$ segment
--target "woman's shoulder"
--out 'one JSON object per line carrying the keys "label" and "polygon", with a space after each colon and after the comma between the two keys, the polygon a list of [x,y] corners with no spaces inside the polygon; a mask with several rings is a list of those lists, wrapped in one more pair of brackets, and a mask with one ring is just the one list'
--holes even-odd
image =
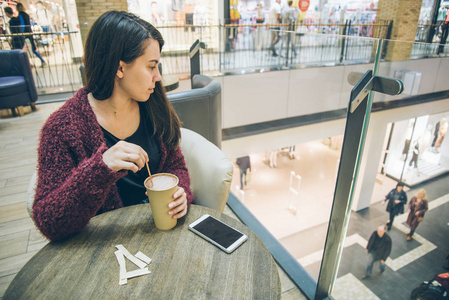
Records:
{"label": "woman's shoulder", "polygon": [[59,133],[65,133],[68,128],[72,127],[76,127],[85,122],[88,117],[88,110],[90,109],[87,99],[87,92],[82,88],[71,98],[66,101],[60,108],[50,115],[44,125],[43,130],[45,131],[49,130],[51,131],[55,130]]}

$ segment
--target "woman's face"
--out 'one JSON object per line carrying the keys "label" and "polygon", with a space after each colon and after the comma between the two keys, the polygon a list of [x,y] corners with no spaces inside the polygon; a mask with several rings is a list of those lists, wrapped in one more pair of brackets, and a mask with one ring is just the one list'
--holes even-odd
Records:
{"label": "woman's face", "polygon": [[115,86],[120,91],[117,91],[125,97],[141,102],[146,102],[154,91],[156,82],[161,80],[161,77],[158,66],[160,60],[159,43],[155,40],[150,40],[144,43],[146,43],[145,53],[136,59],[136,60],[129,64],[120,61],[120,65],[117,74],[118,80]]}

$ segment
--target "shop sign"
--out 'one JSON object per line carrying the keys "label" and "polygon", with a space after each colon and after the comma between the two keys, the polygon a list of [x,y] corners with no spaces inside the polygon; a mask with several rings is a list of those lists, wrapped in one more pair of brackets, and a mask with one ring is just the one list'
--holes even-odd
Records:
{"label": "shop sign", "polygon": [[307,11],[308,8],[310,4],[310,1],[308,0],[299,0],[298,5],[299,9],[304,12]]}

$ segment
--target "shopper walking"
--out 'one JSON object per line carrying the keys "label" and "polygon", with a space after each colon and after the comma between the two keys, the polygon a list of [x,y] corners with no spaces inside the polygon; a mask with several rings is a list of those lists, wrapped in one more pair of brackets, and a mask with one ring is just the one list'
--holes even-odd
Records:
{"label": "shopper walking", "polygon": [[[17,34],[22,33],[21,30],[20,18],[16,17],[15,18],[12,8],[8,7],[4,7],[4,11],[6,15],[10,20],[9,21],[10,34]],[[25,40],[23,36],[13,36],[11,42],[11,48],[14,49],[22,49],[25,43]]]}
{"label": "shopper walking", "polygon": [[[249,156],[245,156],[237,159],[236,163],[239,167],[240,171],[240,176],[241,190],[244,190],[244,187],[247,185],[248,181],[248,170],[251,171],[251,165],[250,158]],[[244,181],[243,182],[243,177],[245,177]]]}
{"label": "shopper walking", "polygon": [[380,261],[380,273],[384,272],[386,268],[385,262],[391,252],[392,244],[391,238],[389,236],[386,232],[386,229],[384,225],[380,225],[372,234],[369,240],[366,249],[367,254],[368,252],[368,262],[365,274],[362,279],[370,278],[374,264],[378,261]]}
{"label": "shopper walking", "polygon": [[[21,2],[17,4],[17,9],[19,13],[19,17],[21,24],[22,28],[21,32],[24,33],[31,33],[33,32],[31,26],[30,18],[28,14],[27,14],[24,6]],[[45,61],[37,50],[37,48],[32,34],[29,35],[24,38],[29,40],[31,44],[33,53],[40,59],[41,63],[41,67],[45,67],[46,63]]]}
{"label": "shopper walking", "polygon": [[406,221],[410,228],[410,232],[407,236],[407,241],[411,240],[415,231],[418,226],[423,220],[425,212],[428,210],[428,202],[426,198],[426,191],[423,189],[419,189],[415,196],[411,198],[409,205],[409,212],[408,217]]}
{"label": "shopper walking", "polygon": [[281,16],[280,18],[281,10],[281,6],[280,4],[281,0],[275,0],[275,1],[270,8],[269,18],[269,22],[272,26],[271,28],[270,26],[271,36],[271,42],[270,49],[272,53],[272,56],[277,57],[278,55],[276,52],[275,47],[278,42],[279,42],[280,38],[280,30]]}
{"label": "shopper walking", "polygon": [[296,50],[294,38],[295,37],[294,33],[295,29],[295,23],[298,17],[299,12],[297,7],[293,7],[293,1],[289,0],[287,4],[289,5],[283,9],[281,13],[282,24],[288,24],[287,29],[282,30],[282,41],[280,45],[279,54],[282,55],[282,50],[285,43],[287,49],[287,54],[291,43],[292,49],[292,54],[296,57]]}
{"label": "shopper walking", "polygon": [[404,206],[407,202],[407,196],[405,192],[403,190],[404,184],[403,182],[399,182],[396,187],[396,188],[391,190],[386,196],[385,200],[382,202],[382,206],[388,199],[388,203],[385,211],[389,212],[389,221],[387,224],[387,229],[390,231],[395,217],[397,215],[404,212]]}

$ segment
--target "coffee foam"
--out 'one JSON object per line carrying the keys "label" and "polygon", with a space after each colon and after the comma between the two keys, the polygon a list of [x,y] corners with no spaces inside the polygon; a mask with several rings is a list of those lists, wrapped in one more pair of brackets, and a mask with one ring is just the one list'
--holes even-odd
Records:
{"label": "coffee foam", "polygon": [[152,190],[159,191],[166,190],[171,188],[177,184],[177,180],[175,177],[164,175],[155,175],[157,176],[152,176],[151,180],[147,180],[146,182],[146,186],[150,188]]}

